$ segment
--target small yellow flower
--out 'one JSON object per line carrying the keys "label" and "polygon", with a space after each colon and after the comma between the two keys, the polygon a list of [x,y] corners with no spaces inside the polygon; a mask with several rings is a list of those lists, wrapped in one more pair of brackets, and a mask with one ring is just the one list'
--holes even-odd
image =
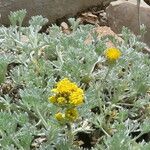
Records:
{"label": "small yellow flower", "polygon": [[84,97],[84,93],[82,89],[80,88],[79,87],[76,91],[71,93],[69,97],[69,100],[70,104],[74,105],[75,106],[81,105],[83,103]]}
{"label": "small yellow flower", "polygon": [[58,97],[57,99],[57,103],[61,105],[65,104],[66,103],[66,99],[63,97]]}
{"label": "small yellow flower", "polygon": [[66,93],[70,94],[72,92],[77,90],[78,88],[78,86],[74,83],[69,80],[70,79],[65,78],[64,79],[60,81],[56,84],[56,88],[52,89],[53,92],[63,94],[61,93]]}
{"label": "small yellow flower", "polygon": [[78,118],[78,113],[77,109],[67,109],[65,113],[65,118],[69,121],[73,122],[74,121]]}
{"label": "small yellow flower", "polygon": [[108,60],[113,61],[114,61],[120,58],[121,54],[121,51],[119,49],[115,48],[108,48],[107,50],[106,48],[105,55],[105,56]]}
{"label": "small yellow flower", "polygon": [[49,100],[51,103],[55,103],[56,101],[56,97],[55,96],[51,96],[50,98],[49,96]]}
{"label": "small yellow flower", "polygon": [[59,121],[63,121],[65,119],[65,115],[63,113],[59,112],[56,114],[55,113],[55,118]]}

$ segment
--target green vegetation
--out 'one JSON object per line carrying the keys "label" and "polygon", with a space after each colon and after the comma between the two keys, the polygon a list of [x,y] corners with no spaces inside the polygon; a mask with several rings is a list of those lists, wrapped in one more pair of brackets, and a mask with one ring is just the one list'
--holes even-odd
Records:
{"label": "green vegetation", "polygon": [[[72,31],[69,35],[63,33],[60,27],[54,25],[48,29],[48,34],[39,32],[44,24],[49,20],[40,16],[31,17],[28,27],[22,27],[22,22],[27,11],[21,10],[10,14],[9,19],[13,25],[8,28],[1,26],[0,29],[0,149],[7,150],[9,149],[14,150],[18,149],[21,150],[38,149],[45,150],[78,150],[82,149],[103,150],[150,150],[150,59],[150,55],[142,52],[145,45],[139,41],[141,37],[133,35],[127,28],[123,28],[122,33],[122,37],[123,41],[119,41],[113,37],[107,36],[99,38],[92,25],[80,25],[73,19],[69,19],[70,24]],[[84,92],[84,102],[78,108],[78,118],[69,124],[62,124],[55,118],[55,114],[60,111],[60,107],[49,102],[48,98],[54,94],[51,90],[55,87],[56,83],[67,77],[71,81],[76,83]],[[108,40],[112,41],[117,49],[121,52],[115,61],[110,61],[105,56],[106,44]],[[85,45],[85,40],[89,37],[89,33],[93,42]],[[70,136],[72,140],[70,143]]]}

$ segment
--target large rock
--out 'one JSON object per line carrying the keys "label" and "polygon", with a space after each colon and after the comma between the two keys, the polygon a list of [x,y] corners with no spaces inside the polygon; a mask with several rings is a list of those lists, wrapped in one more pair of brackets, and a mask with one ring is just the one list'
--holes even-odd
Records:
{"label": "large rock", "polygon": [[[111,3],[106,10],[106,12],[108,20],[109,25],[115,33],[120,33],[123,26],[125,26],[129,28],[136,34],[138,34],[139,30],[138,17],[137,4],[137,0],[131,0],[127,1],[123,0],[119,0],[115,2],[111,2]],[[144,41],[149,47],[150,45],[150,6],[147,4],[142,0],[141,1],[140,12],[140,16],[141,24],[144,24],[147,28],[147,33],[145,34]]]}
{"label": "large rock", "polygon": [[48,23],[52,23],[56,21],[56,20],[65,16],[72,16],[76,14],[76,13],[93,6],[101,5],[104,3],[106,4],[112,1],[113,0],[0,0],[0,15],[1,13],[0,23],[5,25],[9,25],[9,21],[7,16],[9,15],[10,11],[15,11],[21,9],[26,9],[28,13],[28,15],[25,22],[32,16],[39,15],[41,15],[49,19],[50,22]]}

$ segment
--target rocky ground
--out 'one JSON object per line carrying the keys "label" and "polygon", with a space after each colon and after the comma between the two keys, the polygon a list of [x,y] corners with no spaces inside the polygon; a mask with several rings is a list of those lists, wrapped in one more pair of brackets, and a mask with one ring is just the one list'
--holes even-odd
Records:
{"label": "rocky ground", "polygon": [[[144,41],[147,45],[144,51],[150,52],[149,46],[150,46],[150,20],[149,16],[150,10],[149,2],[147,1],[141,1],[139,14],[138,16],[137,0],[129,0],[131,1],[125,0],[117,0],[119,1],[111,2],[108,6],[98,7],[94,7],[86,11],[77,14],[76,17],[80,24],[92,24],[96,26],[97,31],[101,36],[112,35],[116,37],[121,39],[120,34],[123,26],[127,27],[136,34],[138,35],[139,33],[139,23],[142,25],[144,24],[146,28],[146,32],[143,38],[143,43]],[[63,19],[65,20],[57,20],[57,24],[61,26],[63,31],[68,34],[70,33],[69,25],[68,24],[67,19]],[[114,46],[112,44],[112,43],[108,43],[108,47]],[[139,21],[138,23],[138,18],[140,18],[140,23]]]}
{"label": "rocky ground", "polygon": [[[49,23],[55,23],[62,26],[66,32],[67,25],[61,22],[65,22],[67,23],[66,19],[70,17],[74,17],[78,18],[79,22],[85,24],[89,23],[92,24],[99,26],[107,26],[111,28],[116,34],[120,33],[123,26],[125,26],[131,29],[135,34],[139,34],[139,24],[143,24],[146,26],[146,30],[147,32],[143,38],[143,40],[149,47],[150,45],[150,10],[150,1],[148,0],[141,0],[140,9],[138,10],[137,4],[137,0],[103,0],[97,1],[99,0],[90,1],[92,0],[85,1],[83,0],[79,2],[74,2],[66,3],[66,1],[62,1],[62,2],[58,4],[57,2],[49,1],[45,0],[41,2],[40,1],[36,2],[37,1],[29,2],[24,2],[24,0],[19,1],[17,0],[12,1],[14,2],[10,2],[4,1],[0,3],[0,12],[1,16],[0,20],[0,24],[6,25],[10,25],[7,17],[9,15],[10,11],[15,11],[19,9],[26,9],[28,13],[28,15],[27,15],[24,23],[26,24],[28,20],[31,16],[37,15],[41,15],[49,19]],[[85,10],[90,7],[93,7],[84,12],[82,11]],[[94,5],[95,7],[92,6]],[[106,31],[107,33],[107,28]]]}

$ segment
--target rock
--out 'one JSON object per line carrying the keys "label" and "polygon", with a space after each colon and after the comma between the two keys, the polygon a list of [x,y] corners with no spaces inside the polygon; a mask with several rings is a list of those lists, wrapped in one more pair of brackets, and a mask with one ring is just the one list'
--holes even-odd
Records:
{"label": "rock", "polygon": [[71,33],[71,29],[69,27],[67,23],[63,22],[62,21],[61,25],[60,25],[63,32],[63,33],[70,34]]}
{"label": "rock", "polygon": [[144,0],[144,2],[148,4],[149,6],[150,4],[150,0]]}
{"label": "rock", "polygon": [[95,25],[99,23],[97,15],[95,15],[90,12],[86,12],[81,14],[82,16],[80,18],[81,22],[83,23],[94,24]]}
{"label": "rock", "polygon": [[[132,30],[135,34],[138,34],[139,30],[138,18],[137,1],[138,0],[131,0],[127,1],[123,0],[119,0],[115,2],[111,2],[109,6],[107,7],[106,12],[108,20],[108,23],[110,27],[111,27],[114,32],[119,33],[120,33],[123,26],[125,26]],[[147,33],[145,34],[144,41],[149,47],[150,45],[150,6],[146,4],[143,0],[141,0],[140,13],[140,22],[146,26]]]}
{"label": "rock", "polygon": [[25,24],[27,24],[27,22],[31,16],[40,15],[41,15],[49,19],[49,23],[54,23],[56,20],[67,16],[68,17],[73,16],[78,12],[82,11],[88,8],[93,6],[104,5],[103,3],[105,3],[105,5],[109,3],[114,0],[0,0],[0,12],[1,16],[0,20],[0,24],[9,25],[10,23],[7,16],[10,14],[10,11],[15,11],[21,9],[26,9],[28,13],[27,18],[26,16]]}
{"label": "rock", "polygon": [[[99,37],[112,36],[118,41],[121,42],[123,42],[123,39],[117,35],[117,34],[112,31],[110,27],[104,26],[100,27],[97,27],[96,30],[97,34],[98,32]],[[109,39],[108,42],[106,44],[107,48],[116,47]]]}
{"label": "rock", "polygon": [[[117,41],[122,42],[123,42],[123,39],[118,36],[117,34],[112,31],[110,27],[104,26],[98,26],[93,30],[97,32],[95,33],[98,33],[98,38],[101,38],[107,36],[113,36]],[[89,34],[87,38],[84,42],[84,44],[88,45],[92,43],[92,37],[90,32],[90,36]],[[108,48],[112,47],[116,47],[109,39],[107,43],[106,44],[107,49]]]}

